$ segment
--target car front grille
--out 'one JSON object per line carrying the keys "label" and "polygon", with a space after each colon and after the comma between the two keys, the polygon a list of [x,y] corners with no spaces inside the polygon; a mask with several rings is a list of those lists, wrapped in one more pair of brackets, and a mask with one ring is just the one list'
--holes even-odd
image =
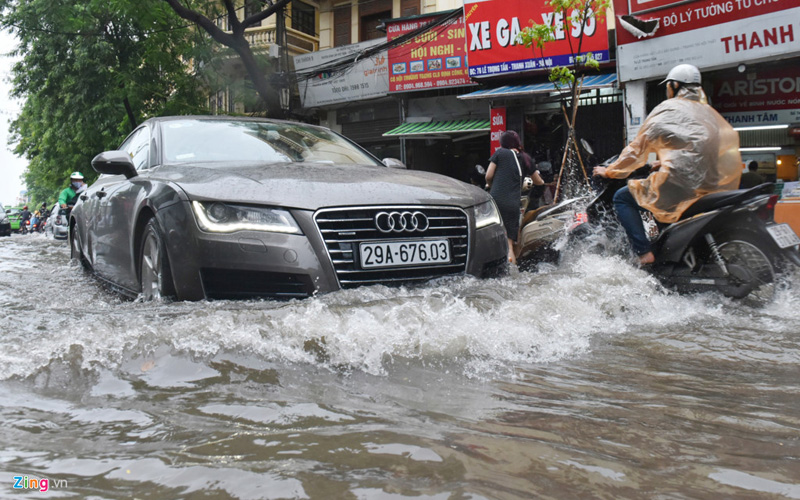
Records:
{"label": "car front grille", "polygon": [[[348,288],[364,285],[402,283],[427,280],[445,275],[463,273],[467,265],[469,244],[469,225],[466,213],[457,208],[418,206],[391,206],[387,207],[356,207],[341,209],[324,209],[317,212],[314,219],[324,241],[341,287]],[[399,267],[362,269],[359,253],[359,245],[363,242],[383,242],[425,240],[448,240],[450,247],[451,263],[421,264]],[[422,212],[427,218],[429,226],[425,231],[383,233],[376,228],[376,216],[382,212]]]}

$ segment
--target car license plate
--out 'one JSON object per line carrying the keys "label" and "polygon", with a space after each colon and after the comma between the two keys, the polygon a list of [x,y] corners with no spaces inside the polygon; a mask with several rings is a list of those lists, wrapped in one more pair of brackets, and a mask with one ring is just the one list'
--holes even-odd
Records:
{"label": "car license plate", "polygon": [[416,241],[382,242],[366,242],[359,245],[360,260],[362,269],[436,264],[447,263],[451,261],[449,244],[447,240],[418,240]]}
{"label": "car license plate", "polygon": [[800,244],[800,237],[797,236],[789,225],[784,223],[785,224],[779,224],[768,226],[767,229],[776,244],[781,248],[786,248]]}

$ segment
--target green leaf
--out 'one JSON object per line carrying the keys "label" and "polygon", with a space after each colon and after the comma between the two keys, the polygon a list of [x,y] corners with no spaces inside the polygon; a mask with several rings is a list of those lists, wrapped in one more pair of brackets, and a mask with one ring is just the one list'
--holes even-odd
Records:
{"label": "green leaf", "polygon": [[197,79],[186,69],[185,60],[200,61],[192,29],[160,0],[84,0],[77,2],[54,0],[27,0],[23,2],[0,0],[0,24],[19,35],[21,60],[12,69],[12,95],[22,100],[21,110],[10,126],[10,142],[15,153],[29,161],[25,177],[27,188],[36,202],[54,202],[59,191],[67,185],[69,172],[80,169],[91,182],[96,175],[90,166],[91,157],[104,150],[115,149],[133,128],[123,102],[128,99],[138,123],[149,117],[164,114],[203,113],[205,100]]}

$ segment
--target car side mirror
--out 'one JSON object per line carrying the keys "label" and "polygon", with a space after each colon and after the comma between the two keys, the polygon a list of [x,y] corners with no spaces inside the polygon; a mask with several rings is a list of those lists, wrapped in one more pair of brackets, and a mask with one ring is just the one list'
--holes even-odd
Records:
{"label": "car side mirror", "polygon": [[384,158],[383,161],[384,165],[385,165],[390,168],[402,169],[406,169],[407,168],[405,164],[399,160],[395,158]]}
{"label": "car side mirror", "polygon": [[93,159],[91,163],[94,170],[101,174],[122,175],[129,179],[138,175],[131,158],[127,152],[118,150],[104,152],[99,154]]}

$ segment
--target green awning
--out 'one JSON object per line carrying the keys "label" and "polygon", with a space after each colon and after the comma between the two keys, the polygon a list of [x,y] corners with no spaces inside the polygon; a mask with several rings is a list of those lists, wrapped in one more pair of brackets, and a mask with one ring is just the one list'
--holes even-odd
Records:
{"label": "green awning", "polygon": [[490,131],[490,124],[489,120],[451,120],[449,121],[433,121],[427,122],[405,123],[383,134],[386,137],[411,136],[420,136],[442,134],[448,134]]}

